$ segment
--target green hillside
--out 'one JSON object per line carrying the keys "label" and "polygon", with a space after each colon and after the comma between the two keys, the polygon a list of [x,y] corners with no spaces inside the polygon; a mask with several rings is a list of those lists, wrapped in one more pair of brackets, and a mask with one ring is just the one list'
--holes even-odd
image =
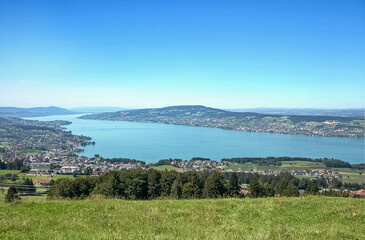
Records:
{"label": "green hillside", "polygon": [[364,120],[359,118],[332,116],[285,115],[272,115],[249,112],[234,112],[218,109],[197,105],[190,106],[174,106],[162,108],[132,110],[100,113],[83,116],[79,118],[86,119],[139,122],[158,123],[193,126],[218,128],[230,130],[252,132],[267,132],[274,133],[297,134],[315,136],[329,136],[352,137],[363,137],[364,131]]}
{"label": "green hillside", "polygon": [[362,239],[365,235],[364,221],[365,217],[365,199],[317,197],[299,197],[295,198],[229,199],[173,200],[132,201],[113,199],[98,199],[77,201],[57,200],[48,201],[43,199],[36,201],[24,200],[20,203],[8,204],[0,202],[0,239],[7,239]]}

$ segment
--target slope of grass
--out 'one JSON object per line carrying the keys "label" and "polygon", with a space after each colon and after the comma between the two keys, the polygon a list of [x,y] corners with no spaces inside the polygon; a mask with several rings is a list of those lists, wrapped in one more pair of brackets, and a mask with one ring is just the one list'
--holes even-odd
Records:
{"label": "slope of grass", "polygon": [[[248,163],[240,164],[232,164],[226,168],[226,170],[231,169],[235,171],[240,169],[243,171],[247,171],[255,169],[258,170],[264,170],[281,171],[286,170],[284,171],[301,170],[313,170],[324,169],[329,170],[338,171],[342,177],[343,182],[352,183],[357,183],[361,184],[365,182],[365,174],[364,170],[360,170],[348,168],[339,168],[325,167],[325,165],[321,163],[312,162],[308,161],[282,161],[282,166],[272,166],[274,165],[266,166],[260,166],[257,164]],[[295,176],[300,178],[304,176],[302,176]]]}
{"label": "slope of grass", "polygon": [[156,170],[172,170],[173,166],[171,165],[163,165],[159,166],[153,166],[149,167],[152,168]]}
{"label": "slope of grass", "polygon": [[[2,175],[6,175],[7,173],[16,174],[18,175],[18,179],[14,181],[12,181],[9,179],[4,180],[2,183],[7,184],[21,184],[24,180],[24,178],[28,178],[32,180],[34,184],[38,184],[42,179],[46,179],[50,178],[48,176],[36,175],[27,175],[24,173],[20,173],[20,171],[18,170],[0,170],[0,176]],[[72,175],[54,175],[51,179],[55,181],[61,178],[76,178]],[[1,186],[1,182],[0,184]]]}
{"label": "slope of grass", "polygon": [[364,222],[365,216],[365,199],[313,197],[301,197],[299,198],[226,199],[198,200],[172,200],[130,201],[114,199],[99,199],[79,201],[55,200],[51,201],[41,200],[37,202],[27,201],[20,203],[10,204],[0,203],[0,238],[15,239],[362,239],[365,234]]}
{"label": "slope of grass", "polygon": [[8,173],[13,174],[17,174],[21,171],[19,170],[0,170],[0,176],[3,175],[10,174]]}
{"label": "slope of grass", "polygon": [[264,170],[282,171],[283,170],[291,171],[291,170],[322,169],[333,169],[331,168],[326,168],[323,163],[318,163],[307,161],[282,161],[282,165],[280,166],[276,166],[272,165],[268,166],[261,166],[257,164],[250,163],[238,164],[232,164],[226,169],[238,170],[239,168],[242,170],[246,171],[251,169]]}
{"label": "slope of grass", "polygon": [[360,183],[360,184],[365,182],[365,174],[361,174],[361,175],[357,172],[340,172],[340,173],[342,176],[342,180],[343,182],[354,183]]}
{"label": "slope of grass", "polygon": [[162,171],[164,170],[168,170],[183,171],[181,170],[183,169],[174,167],[171,165],[163,165],[159,166],[153,166],[149,167],[151,168]]}

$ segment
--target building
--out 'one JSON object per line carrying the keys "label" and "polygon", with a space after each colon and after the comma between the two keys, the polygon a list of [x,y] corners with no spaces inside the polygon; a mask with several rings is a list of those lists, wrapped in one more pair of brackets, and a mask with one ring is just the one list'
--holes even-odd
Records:
{"label": "building", "polygon": [[40,183],[41,186],[47,186],[52,185],[53,181],[51,178],[47,178],[49,179],[41,179],[39,183]]}
{"label": "building", "polygon": [[357,197],[361,197],[364,198],[365,196],[365,190],[364,189],[360,189],[359,191],[358,189],[357,196]]}
{"label": "building", "polygon": [[51,167],[50,163],[42,162],[33,162],[35,163],[31,163],[31,168],[30,172],[35,173],[49,173],[51,169]]}
{"label": "building", "polygon": [[61,173],[73,173],[79,171],[79,168],[76,166],[64,166],[62,167],[61,168]]}

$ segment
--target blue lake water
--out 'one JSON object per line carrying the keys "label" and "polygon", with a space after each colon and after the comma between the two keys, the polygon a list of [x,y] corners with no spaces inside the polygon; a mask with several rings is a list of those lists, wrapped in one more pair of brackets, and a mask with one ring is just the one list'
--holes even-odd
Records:
{"label": "blue lake water", "polygon": [[120,157],[132,158],[149,162],[154,162],[166,158],[173,158],[190,159],[194,157],[204,157],[218,160],[222,158],[241,157],[258,157],[279,156],[323,158],[335,158],[354,163],[364,163],[364,139],[346,138],[315,137],[295,135],[264,133],[238,132],[212,128],[181,126],[163,124],[89,120],[78,119],[78,115],[60,115],[34,118],[29,119],[46,121],[53,120],[63,120],[72,121],[71,125],[66,126],[72,133],[91,137],[97,144],[85,147],[85,151],[81,155],[91,157],[97,154],[107,158]]}

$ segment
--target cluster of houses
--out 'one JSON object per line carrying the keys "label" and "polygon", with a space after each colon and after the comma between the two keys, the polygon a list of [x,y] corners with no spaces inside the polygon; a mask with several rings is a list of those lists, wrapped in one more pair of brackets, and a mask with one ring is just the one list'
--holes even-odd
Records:
{"label": "cluster of houses", "polygon": [[54,158],[50,160],[47,157],[46,159],[42,158],[31,158],[28,163],[30,167],[30,172],[27,174],[36,175],[47,175],[52,176],[58,174],[86,173],[91,174],[98,175],[104,172],[115,170],[130,169],[146,166],[140,163],[130,163],[110,162],[100,157],[89,158],[85,157],[71,156],[66,156],[63,158]]}
{"label": "cluster of houses", "polygon": [[30,174],[43,175],[41,174],[47,175],[51,175],[52,173],[57,174],[71,174],[77,172],[79,172],[80,168],[77,166],[64,166],[57,168],[52,169],[51,167],[51,163],[49,162],[32,162],[30,165],[31,169],[30,170]]}
{"label": "cluster of houses", "polygon": [[171,165],[175,166],[177,168],[182,168],[184,172],[189,171],[202,171],[212,169],[223,171],[225,168],[229,166],[229,162],[227,161],[213,161],[209,159],[205,159],[201,158],[201,159],[192,160],[188,161],[175,160],[171,162]]}
{"label": "cluster of houses", "polygon": [[361,189],[357,191],[353,191],[349,192],[349,197],[352,197],[365,198],[365,190],[363,189]]}
{"label": "cluster of houses", "polygon": [[[183,169],[183,171],[189,171],[196,170],[194,171],[214,170],[218,170],[222,172],[237,172],[252,173],[256,173],[264,175],[278,175],[281,171],[267,170],[262,170],[256,169],[244,170],[240,168],[233,169],[228,166],[234,165],[238,164],[227,161],[214,161],[207,159],[200,159],[202,160],[197,160],[183,161],[175,160],[171,162],[171,165],[175,166],[175,167]],[[289,172],[295,176],[303,176],[313,178],[336,178],[340,180],[341,176],[338,171],[336,171],[325,169],[310,169],[308,170],[305,169],[301,170],[293,170]]]}

